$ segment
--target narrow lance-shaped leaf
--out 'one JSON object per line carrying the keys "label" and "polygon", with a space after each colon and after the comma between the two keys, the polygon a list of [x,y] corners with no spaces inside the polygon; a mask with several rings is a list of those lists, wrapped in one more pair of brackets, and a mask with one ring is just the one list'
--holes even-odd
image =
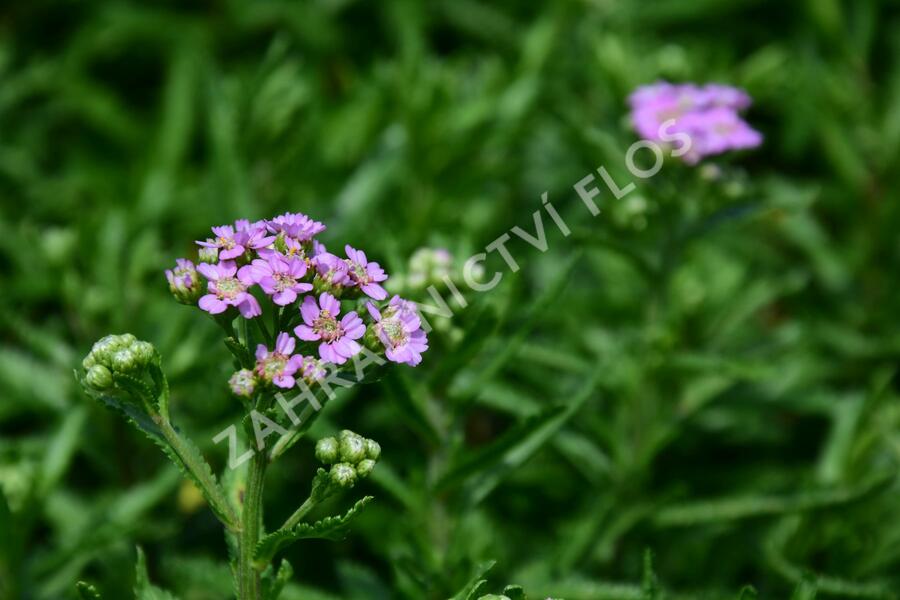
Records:
{"label": "narrow lance-shaped leaf", "polygon": [[436,484],[437,491],[447,490],[466,481],[466,496],[470,505],[475,505],[485,498],[510,472],[521,465],[537,452],[578,410],[591,395],[596,387],[600,375],[596,374],[586,382],[568,405],[553,407],[519,424],[488,446],[449,470]]}

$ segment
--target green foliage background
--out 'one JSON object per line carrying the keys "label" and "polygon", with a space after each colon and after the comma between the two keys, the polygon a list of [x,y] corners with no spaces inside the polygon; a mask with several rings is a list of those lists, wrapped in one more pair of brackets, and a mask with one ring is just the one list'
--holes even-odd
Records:
{"label": "green foliage background", "polygon": [[[490,2],[476,0],[115,2],[33,0],[0,7],[0,597],[35,599],[73,598],[75,580],[88,579],[110,598],[128,598],[134,580],[135,544],[146,550],[151,580],[188,600],[228,598],[230,586],[220,528],[154,447],[80,393],[70,373],[98,336],[127,330],[158,345],[169,373],[175,417],[220,468],[226,455],[210,438],[240,414],[227,392],[228,354],[213,323],[170,299],[162,272],[214,224],[301,210],[327,222],[326,242],[351,241],[400,275],[416,247],[444,245],[463,259],[517,224],[528,231],[544,190],[574,231],[565,238],[547,222],[550,248],[545,255],[520,242],[509,245],[523,267],[435,331],[425,365],[342,395],[313,430],[319,436],[347,426],[381,442],[385,455],[362,491],[376,496],[344,543],[310,541],[290,550],[296,574],[284,597],[297,599],[448,598],[494,559],[490,590],[514,581],[538,598],[734,597],[749,583],[765,598],[896,598],[900,589],[900,411],[898,407],[900,208],[896,194],[900,153],[900,14],[894,2],[722,0]],[[659,79],[740,84],[756,98],[748,118],[767,138],[759,151],[718,161],[722,173],[670,164],[621,202],[604,195],[602,214],[592,219],[571,186],[601,165],[625,182],[624,153],[635,138],[627,126],[625,97],[635,86]],[[305,497],[314,468],[311,442],[304,442],[271,472],[267,508],[273,525]],[[644,566],[644,549],[652,549],[654,577]]]}

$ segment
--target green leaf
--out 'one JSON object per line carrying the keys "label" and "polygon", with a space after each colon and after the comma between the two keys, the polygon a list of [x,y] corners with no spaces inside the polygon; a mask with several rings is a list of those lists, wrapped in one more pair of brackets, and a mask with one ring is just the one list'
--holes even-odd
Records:
{"label": "green leaf", "polygon": [[390,396],[398,405],[398,412],[408,425],[416,430],[431,444],[438,444],[441,438],[440,434],[428,411],[427,400],[423,394],[416,394],[410,382],[401,370],[396,370],[384,379],[384,385]]}
{"label": "green leaf", "polygon": [[38,495],[44,497],[54,488],[65,472],[69,465],[79,443],[80,438],[88,413],[86,406],[80,406],[67,413],[61,426],[48,445],[43,457],[38,486]]}
{"label": "green leaf", "polygon": [[527,596],[524,591],[523,587],[519,585],[510,585],[505,587],[503,591],[503,595],[509,598],[509,600],[527,600]]}
{"label": "green leaf", "polygon": [[[83,385],[90,395],[109,408],[121,414],[160,448],[182,473],[196,485],[217,517],[229,527],[235,527],[237,523],[235,513],[227,501],[225,495],[209,465],[198,448],[188,439],[180,435],[166,419],[149,415],[143,410],[131,402],[116,395],[91,390]],[[147,384],[126,376],[121,382],[139,389]],[[80,377],[76,371],[76,378]]]}
{"label": "green leaf", "polygon": [[157,442],[161,449],[198,488],[212,510],[221,521],[231,528],[236,527],[237,523],[236,513],[227,499],[224,492],[210,466],[194,443],[189,439],[180,435],[169,423],[164,421],[161,428],[164,439]]}
{"label": "green leaf", "polygon": [[785,550],[790,540],[801,524],[801,517],[790,517],[782,520],[769,536],[764,546],[764,555],[766,560],[777,573],[797,586],[792,597],[804,600],[815,598],[818,592],[842,598],[864,598],[874,600],[896,600],[897,596],[894,588],[889,581],[874,580],[866,581],[853,580],[826,574],[815,573],[808,569],[793,563],[786,554]]}
{"label": "green leaf", "polygon": [[448,470],[439,480],[436,485],[437,491],[445,491],[462,484],[466,486],[465,494],[470,505],[475,505],[489,495],[493,490],[509,473],[523,464],[541,448],[570,419],[593,393],[600,375],[595,373],[582,387],[568,405],[552,407],[540,414],[525,420],[511,429],[494,442]]}
{"label": "green leaf", "polygon": [[136,600],[178,600],[175,596],[168,592],[152,585],[149,581],[145,555],[142,549],[138,546],[137,551],[137,558],[135,580],[134,592]]}
{"label": "green leaf", "polygon": [[13,563],[18,562],[17,556],[19,552],[17,547],[20,543],[17,538],[13,516],[11,512],[2,486],[0,486],[0,597],[11,597],[15,594],[17,583],[13,578],[19,566]]}
{"label": "green leaf", "polygon": [[486,584],[485,574],[492,569],[497,561],[488,561],[479,564],[475,569],[473,575],[468,582],[457,594],[453,596],[451,600],[469,600],[475,598],[475,594]]}
{"label": "green leaf", "polygon": [[533,327],[543,319],[548,306],[558,298],[563,289],[571,280],[571,274],[581,257],[581,252],[577,251],[568,258],[555,274],[553,279],[529,306],[525,312],[525,317],[521,321],[512,335],[504,337],[502,347],[475,376],[461,383],[457,381],[451,388],[450,392],[454,397],[465,398],[475,395],[482,386],[505,366],[515,355],[526,340]]}
{"label": "green leaf", "polygon": [[277,600],[284,588],[290,580],[293,575],[293,569],[290,563],[286,560],[282,560],[277,573],[273,575],[271,564],[264,574],[263,589],[263,600]]}
{"label": "green leaf", "polygon": [[229,337],[224,340],[225,345],[237,360],[242,367],[247,368],[252,367],[254,361],[249,350],[242,345],[239,341],[232,337]]}
{"label": "green leaf", "polygon": [[643,562],[642,587],[643,595],[646,600],[653,600],[660,597],[660,588],[658,578],[653,567],[653,553],[649,548],[644,551]]}
{"label": "green leaf", "polygon": [[80,600],[102,600],[102,596],[94,586],[83,581],[76,582],[76,591],[78,592]]}
{"label": "green leaf", "polygon": [[795,513],[821,509],[851,503],[877,493],[887,488],[896,479],[893,474],[887,473],[855,487],[840,487],[832,489],[803,492],[797,494],[780,496],[745,496],[679,504],[660,509],[654,517],[653,522],[660,527],[694,526],[698,524],[728,521],[754,517]]}
{"label": "green leaf", "polygon": [[326,539],[336,541],[343,539],[346,535],[349,523],[361,509],[375,498],[366,496],[355,503],[345,514],[326,517],[311,524],[301,523],[289,530],[281,529],[263,537],[257,544],[254,554],[255,561],[261,564],[268,563],[280,549],[300,539]]}
{"label": "green leaf", "polygon": [[753,586],[747,585],[742,588],[739,593],[737,600],[755,600],[758,598],[758,594],[756,590]]}
{"label": "green leaf", "polygon": [[791,600],[815,600],[817,594],[817,590],[814,582],[807,578],[803,578],[796,586],[791,596]]}

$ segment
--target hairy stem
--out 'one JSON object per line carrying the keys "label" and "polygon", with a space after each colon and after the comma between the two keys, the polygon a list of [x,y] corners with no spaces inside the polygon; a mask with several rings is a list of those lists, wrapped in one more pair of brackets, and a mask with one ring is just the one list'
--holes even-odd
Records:
{"label": "hairy stem", "polygon": [[265,474],[268,462],[267,453],[263,452],[257,452],[250,463],[243,501],[242,520],[242,527],[239,538],[238,579],[239,586],[238,595],[240,600],[259,600],[261,596],[261,587],[260,572],[254,564],[253,556],[255,547],[262,534],[263,510],[262,502]]}

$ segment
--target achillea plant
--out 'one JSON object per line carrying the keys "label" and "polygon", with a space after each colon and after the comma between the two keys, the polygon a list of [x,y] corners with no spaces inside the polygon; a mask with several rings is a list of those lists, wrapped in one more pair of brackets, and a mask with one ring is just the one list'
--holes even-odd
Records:
{"label": "achillea plant", "polygon": [[695,164],[705,157],[724,153],[729,151],[755,148],[762,143],[762,136],[741,118],[739,113],[750,106],[751,98],[746,92],[731,86],[719,84],[700,86],[693,84],[672,84],[665,81],[637,88],[629,97],[632,124],[636,131],[643,139],[658,143],[677,142],[676,154],[689,164]]}
{"label": "achillea plant", "polygon": [[[310,495],[279,528],[266,533],[263,496],[265,476],[270,465],[305,434],[331,393],[328,381],[344,373],[343,381],[363,381],[363,370],[385,369],[390,362],[416,366],[429,346],[414,304],[395,296],[390,299],[381,284],[388,278],[383,269],[362,251],[346,245],[344,258],[330,253],[315,238],[326,226],[304,215],[288,213],[266,221],[241,221],[212,229],[214,237],[199,242],[198,264],[183,258],[166,275],[174,299],[210,314],[225,332],[225,343],[234,358],[236,370],[227,384],[248,412],[242,427],[251,447],[245,473],[233,456],[226,476],[218,479],[194,443],[172,423],[169,407],[169,387],[154,345],[128,334],[108,336],[98,341],[83,362],[84,371],[76,375],[86,391],[146,433],[198,487],[213,512],[223,524],[231,551],[236,596],[242,600],[273,599],[290,576],[292,567],[283,560],[277,571],[272,562],[278,551],[300,538],[338,538],[345,533],[348,521],[372,498],[362,498],[346,513],[307,523],[307,515],[326,498],[349,488],[373,471],[381,451],[378,443],[345,429],[337,438],[323,438],[316,443],[315,456],[329,468],[320,468],[312,481]],[[308,401],[299,414],[293,410],[302,400]],[[286,399],[292,390],[301,392],[292,400]]]}

